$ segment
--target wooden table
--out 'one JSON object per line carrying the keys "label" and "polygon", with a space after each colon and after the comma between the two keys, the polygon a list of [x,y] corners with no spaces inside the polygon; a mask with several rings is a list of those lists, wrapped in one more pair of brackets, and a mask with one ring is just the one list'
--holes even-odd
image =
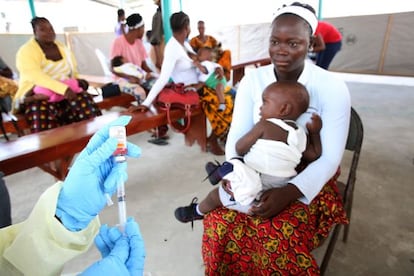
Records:
{"label": "wooden table", "polygon": [[[132,135],[141,132],[149,130],[162,125],[167,124],[166,112],[163,111],[158,114],[154,114],[150,112],[143,113],[109,112],[95,118],[32,134],[27,135],[6,143],[0,143],[0,169],[6,176],[15,173],[34,167],[39,167],[57,178],[61,180],[65,178],[74,155],[82,150],[86,145],[92,135],[105,125],[114,120],[123,114],[132,116],[132,119],[127,126],[127,135]],[[193,112],[192,117],[192,123],[189,131],[185,133],[185,138],[186,144],[190,146],[197,142],[201,147],[201,151],[206,151],[206,119],[202,110],[198,109]],[[171,111],[171,120],[178,120],[185,117],[185,111],[176,109]],[[60,160],[59,167],[53,168],[47,165],[52,161]]]}

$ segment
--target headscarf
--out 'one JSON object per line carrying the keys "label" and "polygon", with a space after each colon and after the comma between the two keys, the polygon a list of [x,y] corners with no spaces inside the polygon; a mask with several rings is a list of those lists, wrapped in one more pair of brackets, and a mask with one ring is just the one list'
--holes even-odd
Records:
{"label": "headscarf", "polygon": [[299,6],[286,6],[281,8],[277,11],[275,15],[275,19],[280,16],[284,14],[293,14],[300,17],[308,23],[311,29],[312,35],[314,35],[318,24],[318,20],[316,17],[316,15],[309,10],[303,7]]}
{"label": "headscarf", "polygon": [[129,30],[137,29],[143,26],[144,26],[144,22],[142,16],[138,13],[134,13],[127,17],[126,22],[126,23],[128,26]]}

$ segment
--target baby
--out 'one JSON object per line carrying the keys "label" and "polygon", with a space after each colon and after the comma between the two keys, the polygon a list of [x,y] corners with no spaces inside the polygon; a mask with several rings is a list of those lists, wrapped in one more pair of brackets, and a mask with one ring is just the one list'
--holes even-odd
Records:
{"label": "baby", "polygon": [[[47,88],[40,86],[35,86],[33,89],[34,94],[41,94],[45,95],[49,97],[48,102],[59,102],[65,99],[64,95],[59,94]],[[76,93],[79,93],[84,91],[84,89],[79,85],[79,81],[77,79],[71,78],[70,79],[66,79],[61,81],[62,82],[67,85],[68,85],[71,90]]]}
{"label": "baby", "polygon": [[219,174],[226,180],[222,186],[211,191],[205,199],[198,204],[192,202],[189,206],[177,208],[175,212],[176,217],[181,223],[203,218],[203,215],[216,208],[224,206],[247,214],[253,204],[257,204],[263,191],[287,185],[290,179],[297,174],[296,170],[301,161],[309,163],[317,159],[321,154],[321,143],[319,134],[322,124],[319,116],[315,114],[312,118],[312,124],[308,124],[309,138],[306,137],[306,131],[295,122],[301,114],[305,113],[309,105],[309,95],[304,86],[296,82],[290,82],[278,81],[267,86],[263,93],[263,103],[260,109],[261,120],[248,132],[236,142],[236,151],[244,159],[233,159],[223,163],[219,169]]}
{"label": "baby", "polygon": [[222,67],[218,63],[212,62],[212,56],[213,50],[207,47],[203,47],[198,50],[197,55],[198,62],[194,62],[197,68],[199,82],[203,83],[208,87],[215,90],[220,104],[218,110],[218,111],[222,111],[226,108],[224,96],[224,90],[227,84],[226,80],[223,75],[216,72],[216,69]]}
{"label": "baby", "polygon": [[[112,58],[111,63],[112,70],[116,73],[121,74],[126,76],[120,79],[118,83],[120,87],[123,92],[131,94],[136,97],[138,104],[146,97],[145,85],[153,85],[149,83],[152,79],[155,83],[155,78],[152,78],[148,81],[146,81],[147,73],[140,67],[134,64],[129,62],[125,62],[123,56],[116,56]],[[129,81],[129,77],[137,79],[137,83],[133,83]]]}
{"label": "baby", "polygon": [[145,78],[146,74],[146,73],[143,69],[136,65],[132,63],[128,62],[124,62],[124,58],[121,56],[115,56],[111,61],[111,66],[114,72],[124,74],[126,75],[135,77],[141,80]]}

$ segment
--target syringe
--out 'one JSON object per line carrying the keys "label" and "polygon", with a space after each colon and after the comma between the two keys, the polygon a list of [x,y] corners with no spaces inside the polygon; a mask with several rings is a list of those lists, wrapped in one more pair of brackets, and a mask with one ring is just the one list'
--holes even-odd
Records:
{"label": "syringe", "polygon": [[[118,139],[117,149],[114,153],[114,158],[115,162],[120,163],[126,161],[127,144],[126,137],[126,130],[124,126],[112,126],[109,131],[110,133],[110,137],[114,137]],[[124,181],[122,177],[118,178],[117,189],[118,213],[119,225],[121,232],[124,232],[124,229],[126,221],[126,216],[125,185]]]}
{"label": "syringe", "polygon": [[122,233],[124,232],[126,220],[126,207],[125,188],[124,182],[122,178],[122,176],[119,180],[117,187],[117,192],[118,210],[119,226]]}

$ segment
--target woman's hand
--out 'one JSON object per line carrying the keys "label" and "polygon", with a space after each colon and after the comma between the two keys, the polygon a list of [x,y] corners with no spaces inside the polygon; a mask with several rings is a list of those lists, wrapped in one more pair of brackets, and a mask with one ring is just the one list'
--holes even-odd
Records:
{"label": "woman's hand", "polygon": [[88,81],[87,81],[84,79],[77,79],[78,83],[78,85],[84,90],[82,91],[87,91],[89,87],[89,85]]}
{"label": "woman's hand", "polygon": [[66,90],[64,95],[65,99],[70,101],[76,99],[76,93],[73,91],[68,87],[67,90]]}
{"label": "woman's hand", "polygon": [[42,94],[30,94],[25,96],[23,101],[25,104],[30,103],[34,101],[41,101],[46,100],[46,102],[49,98],[49,96]]}
{"label": "woman's hand", "polygon": [[149,111],[149,107],[148,107],[144,105],[139,105],[137,106],[132,106],[128,108],[128,112],[145,112]]}
{"label": "woman's hand", "polygon": [[197,91],[203,87],[204,85],[204,83],[202,82],[198,82],[200,83],[186,85],[184,86],[184,90],[193,90]]}
{"label": "woman's hand", "polygon": [[249,212],[253,213],[252,214],[260,216],[264,218],[270,218],[277,215],[282,211],[292,202],[303,196],[303,195],[297,187],[292,184],[287,184],[289,185],[279,188],[273,188],[266,191],[261,196],[259,204],[250,208]]}

